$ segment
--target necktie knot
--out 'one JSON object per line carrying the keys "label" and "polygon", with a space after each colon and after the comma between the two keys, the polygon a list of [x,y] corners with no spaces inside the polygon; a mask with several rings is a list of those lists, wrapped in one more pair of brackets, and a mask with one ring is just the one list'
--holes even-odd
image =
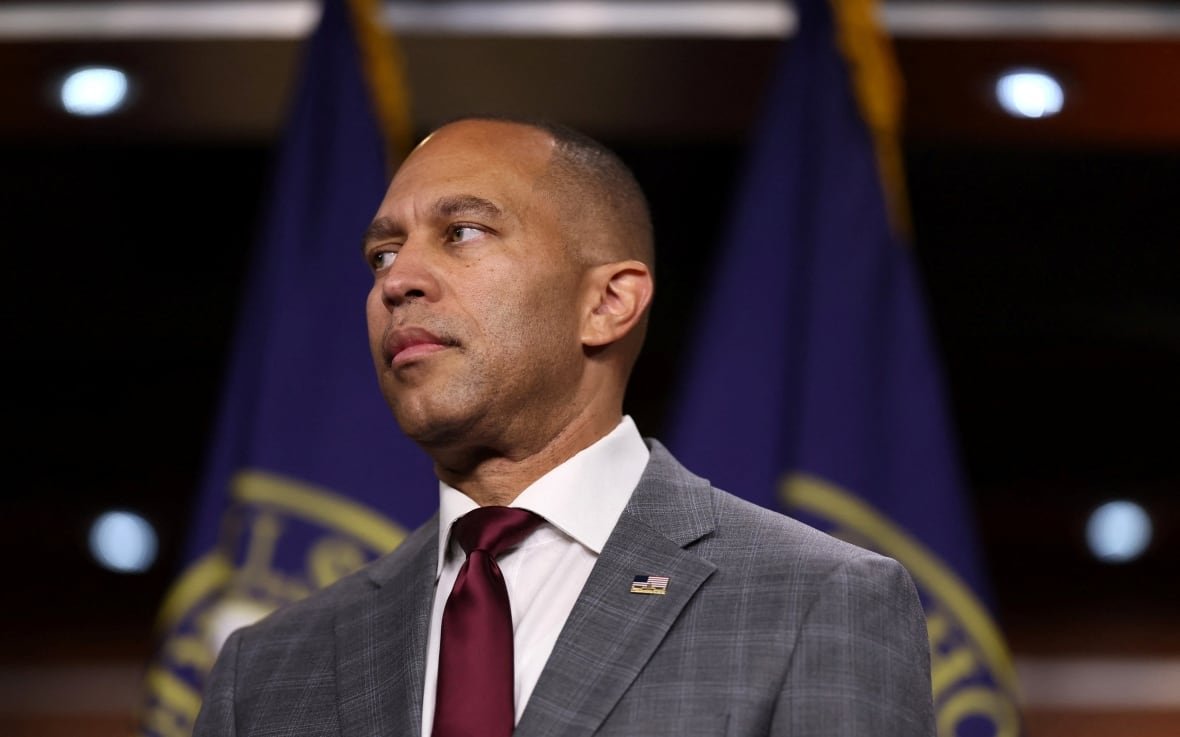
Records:
{"label": "necktie knot", "polygon": [[454,530],[457,541],[468,555],[476,550],[481,550],[494,558],[519,543],[542,523],[543,519],[534,513],[524,509],[499,506],[487,506],[473,510],[456,521]]}

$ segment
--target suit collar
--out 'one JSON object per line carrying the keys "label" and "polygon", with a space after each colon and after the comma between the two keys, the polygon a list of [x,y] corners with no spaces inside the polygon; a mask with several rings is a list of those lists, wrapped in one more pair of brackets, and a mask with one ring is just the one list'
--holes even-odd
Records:
{"label": "suit collar", "polygon": [[336,673],[342,737],[376,737],[380,735],[412,735],[420,733],[423,686],[437,544],[438,519],[431,519],[403,542],[395,552],[376,561],[364,571],[372,587],[356,600],[338,610],[335,625],[337,653]]}
{"label": "suit collar", "polygon": [[715,501],[708,481],[692,473],[679,463],[658,440],[647,438],[651,454],[649,462],[624,512],[681,547],[686,547],[713,531],[716,523]]}
{"label": "suit collar", "polygon": [[[405,575],[409,564],[421,560],[423,556],[429,556],[433,565],[437,549],[438,517],[437,513],[411,533],[393,553],[383,556],[364,568],[364,573],[374,587],[386,586],[396,579]],[[434,544],[435,548],[430,548],[428,544]]]}
{"label": "suit collar", "polygon": [[[652,459],[599,558],[557,642],[514,734],[524,737],[591,735],[598,729],[657,648],[681,612],[716,567],[687,548],[711,532],[715,526],[713,495],[707,482],[685,470],[657,441],[650,441]],[[630,593],[631,580],[645,574],[670,578],[665,596]]]}

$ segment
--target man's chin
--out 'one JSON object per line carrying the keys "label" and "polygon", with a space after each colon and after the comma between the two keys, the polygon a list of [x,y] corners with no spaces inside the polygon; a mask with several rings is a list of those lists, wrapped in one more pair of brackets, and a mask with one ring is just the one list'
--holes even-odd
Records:
{"label": "man's chin", "polygon": [[450,447],[468,437],[473,423],[467,416],[441,411],[437,408],[395,406],[393,411],[399,426],[404,434],[428,452],[437,449],[444,449]]}

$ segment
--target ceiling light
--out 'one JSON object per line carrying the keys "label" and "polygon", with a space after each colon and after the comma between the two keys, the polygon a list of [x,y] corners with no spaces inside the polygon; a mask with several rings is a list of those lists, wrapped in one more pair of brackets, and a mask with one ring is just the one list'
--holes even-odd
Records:
{"label": "ceiling light", "polygon": [[1042,118],[1054,115],[1061,111],[1064,101],[1064,92],[1059,82],[1050,75],[1040,70],[1028,69],[1020,69],[1007,72],[1000,76],[996,84],[995,91],[997,99],[1004,110],[1014,117],[1031,118]]}
{"label": "ceiling light", "polygon": [[1152,534],[1152,524],[1147,512],[1139,505],[1130,501],[1118,500],[1104,503],[1092,512],[1086,527],[1086,538],[1092,554],[1101,561],[1111,563],[1121,563],[1130,561],[1140,556],[1145,550],[1150,542]]}
{"label": "ceiling light", "polygon": [[126,74],[121,70],[111,67],[92,66],[77,69],[69,73],[63,80],[60,90],[61,104],[66,111],[77,116],[99,116],[111,114],[123,106],[126,100],[129,86]]}
{"label": "ceiling light", "polygon": [[90,550],[96,561],[107,569],[124,573],[139,573],[147,570],[155,560],[157,549],[157,535],[151,524],[139,514],[123,511],[108,511],[99,516],[91,527],[89,536]]}

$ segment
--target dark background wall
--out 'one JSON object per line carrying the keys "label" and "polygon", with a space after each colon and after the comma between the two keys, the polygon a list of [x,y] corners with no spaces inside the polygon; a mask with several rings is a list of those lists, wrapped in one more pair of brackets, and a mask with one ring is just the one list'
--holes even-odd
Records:
{"label": "dark background wall", "polygon": [[[915,232],[913,245],[949,383],[951,403],[1001,624],[1017,658],[1113,658],[1172,663],[1180,656],[1180,453],[1176,453],[1180,390],[1180,41],[1173,39],[922,38],[897,40],[907,94],[905,156]],[[0,528],[10,561],[0,658],[0,686],[84,667],[112,668],[124,700],[150,645],[152,620],[176,569],[211,424],[248,255],[255,236],[297,45],[294,41],[59,41],[0,41],[0,184],[9,479]],[[771,39],[460,39],[411,35],[404,38],[420,130],[466,105],[488,109],[487,74],[505,111],[556,114],[613,144],[633,166],[652,199],[661,259],[661,289],[649,341],[627,401],[644,431],[660,434],[671,380],[693,336],[688,318],[707,291],[746,139],[778,42]],[[126,63],[147,79],[134,108],[109,120],[75,121],[45,105],[41,92],[53,71],[92,58]],[[1064,68],[1072,101],[1056,120],[1014,121],[1002,117],[984,94],[989,73],[1024,59]],[[161,533],[161,558],[141,577],[110,573],[93,564],[86,547],[87,526],[99,512],[112,507],[135,508]],[[1143,559],[1120,567],[1096,562],[1085,548],[1082,528],[1091,509],[1114,496],[1138,500],[1156,521],[1155,540]],[[1172,710],[1102,712],[1130,734],[1162,734],[1178,725]],[[1086,710],[1044,708],[1040,734],[1086,733]],[[49,720],[19,714],[10,691],[0,708],[23,733],[50,734]],[[523,67],[535,71],[532,80],[507,81]],[[450,58],[460,42],[469,64]]]}

